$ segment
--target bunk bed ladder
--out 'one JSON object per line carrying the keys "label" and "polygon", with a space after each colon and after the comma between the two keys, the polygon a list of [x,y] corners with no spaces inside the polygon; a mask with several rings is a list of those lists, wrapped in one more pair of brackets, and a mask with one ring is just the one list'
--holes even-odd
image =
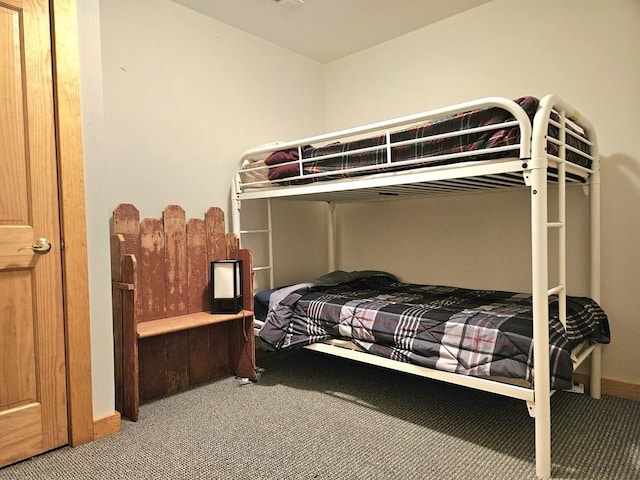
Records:
{"label": "bunk bed ladder", "polygon": [[[545,98],[549,103],[542,101],[536,116],[542,116],[544,121],[534,121],[531,157],[525,176],[525,180],[531,191],[532,276],[533,314],[534,399],[527,404],[530,415],[535,418],[536,477],[547,479],[551,477],[551,411],[550,398],[551,394],[549,374],[550,368],[548,349],[549,339],[549,296],[558,294],[559,313],[562,323],[566,325],[566,217],[565,204],[566,196],[565,183],[566,179],[564,139],[565,113],[563,109],[557,110],[559,121],[551,121],[551,113],[554,106],[553,98]],[[557,221],[549,221],[548,171],[550,162],[557,166]],[[558,284],[549,289],[550,262],[548,241],[550,229],[556,229],[558,253]],[[556,140],[548,136],[548,122],[553,122],[560,129],[560,137]],[[547,153],[547,142],[555,142],[559,148],[558,156],[554,158]]]}
{"label": "bunk bed ladder", "polygon": [[[527,176],[531,194],[532,271],[533,335],[534,377],[534,400],[527,403],[529,413],[535,420],[535,442],[536,476],[543,479],[550,479],[551,465],[551,422],[550,399],[551,394],[549,377],[550,361],[548,353],[549,332],[548,327],[549,312],[548,308],[549,278],[548,231],[550,227],[547,208],[548,202],[547,167],[546,153],[541,146],[547,141],[536,139],[533,143],[532,155]],[[546,128],[542,135],[546,136]]]}
{"label": "bunk bed ladder", "polygon": [[558,269],[558,285],[548,290],[548,296],[558,295],[559,313],[559,319],[566,328],[566,261],[566,162],[566,112],[562,110],[558,113],[559,121],[550,120],[550,122],[556,125],[559,129],[559,137],[557,142],[552,138],[547,138],[548,141],[557,143],[558,148],[557,175],[558,194],[557,197],[557,212],[558,220],[555,222],[547,222],[547,228],[557,229]]}
{"label": "bunk bed ladder", "polygon": [[[566,326],[566,233],[565,225],[566,219],[566,160],[567,148],[567,132],[574,137],[579,136],[568,127],[568,120],[577,123],[584,133],[583,141],[591,146],[592,171],[589,176],[589,183],[584,186],[586,194],[590,196],[590,264],[591,268],[590,283],[590,297],[597,302],[601,301],[601,290],[600,277],[601,273],[600,216],[600,172],[598,144],[594,129],[590,122],[574,109],[552,94],[547,100],[557,117],[549,117],[549,123],[558,128],[559,134],[558,139],[549,137],[545,140],[557,144],[559,152],[557,158],[549,157],[557,163],[558,173],[558,222],[548,224],[550,228],[559,227],[558,245],[559,257],[559,285],[549,290],[549,295],[559,293],[560,319]],[[580,365],[584,359],[590,356],[591,361],[590,388],[590,396],[598,400],[601,396],[601,344],[594,343],[578,352],[573,365]],[[547,97],[540,102],[548,106],[545,101]]]}
{"label": "bunk bed ladder", "polygon": [[[267,227],[260,229],[248,229],[244,230],[240,229],[239,220],[239,204],[236,214],[238,218],[237,224],[233,227],[238,229],[237,232],[239,235],[240,241],[240,245],[243,245],[243,237],[248,236],[263,236],[262,246],[266,244],[266,262],[253,267],[253,271],[254,275],[259,272],[267,271],[269,274],[269,281],[268,288],[270,289],[274,288],[273,250],[272,221],[271,199],[267,199]],[[264,285],[258,285],[260,289],[264,289]]]}
{"label": "bunk bed ladder", "polygon": [[[549,367],[548,344],[549,338],[548,323],[549,317],[548,300],[550,295],[558,295],[559,317],[562,323],[566,325],[566,176],[566,152],[567,118],[574,121],[581,119],[580,125],[591,142],[594,165],[593,173],[590,177],[591,213],[591,296],[598,302],[600,294],[600,246],[599,171],[597,144],[592,126],[580,114],[554,95],[550,95],[541,100],[537,116],[542,116],[544,121],[534,121],[531,158],[524,166],[525,183],[531,188],[532,264],[532,285],[534,316],[534,400],[526,402],[530,415],[535,417],[536,473],[539,478],[551,478],[551,423],[550,400]],[[557,221],[548,221],[548,181],[547,177],[549,164],[553,164],[557,169]],[[548,236],[551,229],[556,230],[558,255],[558,284],[549,289],[549,263]],[[591,397],[600,398],[600,345],[593,345],[585,350],[591,350]],[[555,143],[558,147],[558,156],[547,155],[547,142]],[[557,139],[547,135],[549,123],[558,128],[559,134]]]}

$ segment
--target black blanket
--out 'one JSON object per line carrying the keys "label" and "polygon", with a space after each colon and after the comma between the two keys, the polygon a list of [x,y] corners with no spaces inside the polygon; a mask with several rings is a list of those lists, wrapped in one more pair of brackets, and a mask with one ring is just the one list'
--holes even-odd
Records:
{"label": "black blanket", "polygon": [[[531,294],[402,283],[384,272],[337,272],[316,281],[289,287],[272,304],[265,323],[259,334],[262,340],[273,349],[298,347],[332,338],[349,338],[361,348],[376,355],[446,371],[476,376],[502,376],[533,381],[533,319]],[[587,339],[609,343],[609,329],[606,315],[597,303],[587,297],[567,297],[567,329],[559,321],[557,296],[549,297],[549,344],[551,389],[566,389],[572,387],[571,347]]]}

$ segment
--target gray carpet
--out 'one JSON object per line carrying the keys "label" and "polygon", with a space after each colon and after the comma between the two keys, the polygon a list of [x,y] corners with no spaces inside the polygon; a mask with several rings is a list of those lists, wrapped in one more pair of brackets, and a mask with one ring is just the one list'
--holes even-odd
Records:
{"label": "gray carpet", "polygon": [[[265,370],[258,383],[243,385],[232,377],[142,405],[139,423],[123,421],[121,433],[75,448],[66,447],[0,470],[0,479],[354,479],[535,479],[534,446],[534,421],[528,416],[524,402],[326,356],[307,350],[269,355],[258,363]],[[568,479],[640,479],[640,403],[606,396],[597,402],[585,396],[561,392],[552,397],[553,477]]]}

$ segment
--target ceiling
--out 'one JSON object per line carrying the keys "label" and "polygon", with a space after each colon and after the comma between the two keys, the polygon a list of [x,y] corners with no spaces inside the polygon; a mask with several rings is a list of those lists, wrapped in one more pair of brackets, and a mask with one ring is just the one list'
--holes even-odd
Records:
{"label": "ceiling", "polygon": [[171,0],[177,3],[268,41],[323,63],[327,63],[392,39],[483,4],[492,0],[297,0],[285,0],[279,3],[275,0]]}

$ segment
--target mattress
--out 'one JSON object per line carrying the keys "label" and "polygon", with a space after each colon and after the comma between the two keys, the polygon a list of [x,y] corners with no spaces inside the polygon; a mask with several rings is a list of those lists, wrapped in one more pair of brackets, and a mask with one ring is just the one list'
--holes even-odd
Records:
{"label": "mattress", "polygon": [[[276,151],[264,159],[255,159],[245,162],[239,176],[246,187],[259,186],[301,184],[370,174],[445,165],[455,163],[519,156],[520,131],[517,125],[501,126],[514,119],[510,113],[500,107],[491,107],[449,116],[390,133],[389,148],[386,135],[318,146],[308,145]],[[571,127],[576,136],[567,135],[567,143],[576,149],[567,151],[567,160],[588,169],[592,166],[589,156],[590,147],[580,139],[579,129]],[[532,123],[540,101],[531,95],[514,100],[525,112]],[[548,154],[558,155],[558,145],[550,141],[547,145]],[[548,131],[548,137],[558,138],[558,129],[550,123]]]}
{"label": "mattress", "polygon": [[[259,335],[265,347],[276,350],[300,347],[313,343],[337,338],[350,340],[363,350],[375,355],[449,372],[484,377],[499,376],[533,382],[533,316],[531,295],[511,292],[403,283],[387,272],[342,272],[338,271],[313,281],[262,294],[262,302],[270,297],[270,307]],[[607,316],[596,302],[586,297],[568,297],[566,329],[559,319],[558,299],[553,296],[549,298],[549,330],[550,380],[552,389],[571,389],[573,368],[570,349],[585,341],[608,343],[610,338]]]}

